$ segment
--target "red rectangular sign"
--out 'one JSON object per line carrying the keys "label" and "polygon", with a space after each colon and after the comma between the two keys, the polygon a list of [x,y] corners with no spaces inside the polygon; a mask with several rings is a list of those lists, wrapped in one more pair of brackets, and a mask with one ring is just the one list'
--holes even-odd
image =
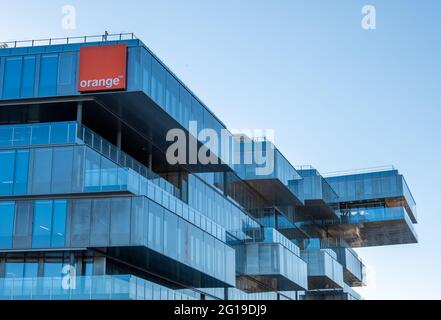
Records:
{"label": "red rectangular sign", "polygon": [[127,45],[121,44],[117,45],[93,46],[80,48],[80,62],[78,86],[78,90],[83,93],[90,92],[126,90],[127,58]]}

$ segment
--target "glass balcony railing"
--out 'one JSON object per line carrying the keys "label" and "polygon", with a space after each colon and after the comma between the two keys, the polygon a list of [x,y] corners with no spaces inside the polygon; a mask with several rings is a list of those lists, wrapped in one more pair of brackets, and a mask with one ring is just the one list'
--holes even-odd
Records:
{"label": "glass balcony railing", "polygon": [[76,277],[69,282],[70,289],[63,289],[66,285],[66,280],[60,277],[48,278],[44,277],[40,278],[4,278],[0,279],[0,300],[196,300],[193,297],[140,278],[129,275],[106,275],[104,276],[81,276]]}
{"label": "glass balcony railing", "polygon": [[[343,267],[337,260],[337,254],[333,250],[329,249],[322,249],[318,250],[308,250],[302,251],[301,256],[303,260],[307,262],[308,270],[308,277],[316,277],[325,278],[330,280],[338,287],[342,288],[344,284],[343,273]],[[317,288],[308,288],[311,289],[321,289],[329,285],[328,281],[323,281],[323,283],[316,284]]]}
{"label": "glass balcony railing", "polygon": [[368,207],[364,208],[355,208],[340,210],[341,222],[345,224],[353,224],[373,222],[377,222],[399,220],[404,220],[408,226],[415,238],[417,238],[417,234],[412,222],[408,214],[408,213],[404,207]]}
{"label": "glass balcony railing", "polygon": [[0,125],[0,148],[35,146],[50,145],[63,145],[76,142],[77,130],[78,126],[76,122],[61,122],[57,123],[22,124],[16,125]]}
{"label": "glass balcony railing", "polygon": [[[280,233],[280,232],[273,228],[258,228],[254,229],[246,230],[246,238],[235,237],[239,239],[238,243],[242,242],[253,243],[275,243],[280,244],[291,252],[300,257],[300,250],[298,246],[297,246],[291,241]],[[231,232],[232,236],[241,235],[244,233],[241,230],[236,232]]]}
{"label": "glass balcony railing", "polygon": [[0,125],[0,148],[54,145],[62,145],[79,143],[83,143],[89,146],[122,167],[131,169],[148,179],[167,192],[180,199],[181,195],[180,189],[155,173],[150,169],[125,153],[118,148],[89,129],[80,125],[76,122],[58,122],[54,123],[25,124],[13,125]]}
{"label": "glass balcony railing", "polygon": [[296,182],[300,185],[296,188],[302,188],[305,201],[306,200],[322,200],[328,204],[334,204],[338,202],[338,196],[332,187],[327,181],[316,169],[311,166],[297,166],[296,169],[304,180],[294,181],[292,183],[294,187]]}
{"label": "glass balcony railing", "polygon": [[341,238],[324,238],[322,239],[314,238],[312,239],[308,239],[308,245],[304,247],[308,250],[332,249],[336,253],[337,261],[341,264],[358,279],[362,282],[365,280],[364,274],[365,272],[365,267],[361,259],[358,255],[355,250],[353,250],[345,240]]}
{"label": "glass balcony railing", "polygon": [[357,223],[374,222],[390,220],[397,220],[404,219],[408,215],[403,207],[392,207],[388,208],[384,207],[357,207],[355,208],[343,209],[339,210],[341,217],[343,223],[353,224]]}
{"label": "glass balcony railing", "polygon": [[98,152],[122,167],[131,169],[142,176],[143,176],[164,190],[177,198],[181,198],[181,190],[155,173],[149,168],[139,162],[94,132],[86,127],[77,124],[78,128],[77,138]]}

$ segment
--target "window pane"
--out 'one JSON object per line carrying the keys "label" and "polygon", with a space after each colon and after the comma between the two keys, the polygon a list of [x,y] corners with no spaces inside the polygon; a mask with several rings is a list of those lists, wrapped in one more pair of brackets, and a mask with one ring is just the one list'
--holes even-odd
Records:
{"label": "window pane", "polygon": [[113,245],[128,245],[130,241],[130,219],[131,203],[130,199],[116,198],[111,200],[111,229],[110,244]]}
{"label": "window pane", "polygon": [[14,230],[15,228],[13,244],[14,249],[23,249],[30,248],[32,244],[32,233],[34,201],[18,201],[16,207],[16,212],[15,223]]}
{"label": "window pane", "polygon": [[0,247],[2,249],[12,249],[12,240],[14,224],[14,220],[15,202],[0,202]]}
{"label": "window pane", "polygon": [[93,261],[87,261],[83,262],[83,271],[82,276],[93,276],[93,274],[94,266]]}
{"label": "window pane", "polygon": [[20,98],[20,91],[22,68],[22,59],[23,58],[19,57],[6,58],[5,69],[3,89],[3,98],[7,99]]}
{"label": "window pane", "polygon": [[12,134],[13,136],[13,131],[11,127],[7,127],[1,128],[0,126],[0,146],[5,146],[3,147],[12,146],[13,144],[13,139]]}
{"label": "window pane", "polygon": [[159,106],[164,108],[165,91],[166,73],[165,69],[156,59],[152,59],[152,95],[151,93],[152,98]]}
{"label": "window pane", "polygon": [[52,180],[52,184],[51,189],[53,193],[68,193],[72,191],[72,178],[73,156],[73,147],[64,147],[60,148],[53,148]]}
{"label": "window pane", "polygon": [[39,96],[55,96],[57,92],[57,86],[58,64],[58,55],[43,55],[41,58],[40,76],[39,87]]}
{"label": "window pane", "polygon": [[163,207],[152,201],[149,201],[149,212],[148,231],[149,229],[148,236],[148,243],[149,247],[159,252],[163,253],[163,218],[164,220],[163,213]]}
{"label": "window pane", "polygon": [[178,255],[177,252],[177,236],[176,232],[178,228],[178,220],[177,216],[171,213],[167,210],[164,210],[164,253],[171,257],[176,259]]}
{"label": "window pane", "polygon": [[32,194],[46,194],[50,193],[50,175],[52,164],[52,149],[34,149],[33,159],[32,176]]}
{"label": "window pane", "polygon": [[178,114],[178,110],[179,96],[179,84],[177,80],[170,74],[168,74],[167,77],[166,99],[166,111],[170,114],[176,119],[180,119],[180,114]]}
{"label": "window pane", "polygon": [[141,48],[139,47],[132,47],[128,49],[128,73],[130,76],[128,77],[127,86],[129,90],[139,90],[142,88],[141,79],[142,81],[141,74],[141,63],[140,54]]}
{"label": "window pane", "polygon": [[140,51],[142,52],[141,59],[142,67],[143,89],[149,96],[151,93],[151,80],[152,76],[151,71],[151,64],[152,58],[150,54],[147,50],[143,49]]}
{"label": "window pane", "polygon": [[65,244],[66,222],[67,200],[54,200],[53,211],[52,236],[51,247],[63,247]]}
{"label": "window pane", "polygon": [[71,226],[72,226],[71,239],[71,246],[86,247],[90,244],[90,232],[91,210],[91,200],[73,200],[73,208]]}
{"label": "window pane", "polygon": [[31,56],[29,57],[25,57],[23,61],[23,72],[21,90],[21,96],[22,98],[26,98],[33,97],[34,95],[34,91],[35,71],[36,61],[35,56]]}
{"label": "window pane", "polygon": [[77,53],[75,52],[60,53],[59,63],[58,80],[58,89],[57,95],[71,95],[75,93],[76,89],[75,81],[76,77],[76,69]]}
{"label": "window pane", "polygon": [[52,201],[35,201],[34,218],[33,230],[32,247],[35,248],[49,248],[50,246],[52,225],[52,208],[53,204]]}
{"label": "window pane", "polygon": [[180,86],[180,111],[182,116],[181,117],[180,121],[181,125],[185,127],[187,130],[189,127],[189,122],[191,110],[191,96],[189,92],[181,85]]}
{"label": "window pane", "polygon": [[12,195],[13,191],[14,172],[15,164],[15,150],[7,150],[5,151],[0,151],[0,195]]}
{"label": "window pane", "polygon": [[23,195],[27,193],[28,172],[29,168],[29,150],[18,150],[16,155],[15,168],[14,194],[15,195]]}
{"label": "window pane", "polygon": [[100,246],[105,246],[109,244],[109,236],[110,214],[110,201],[106,199],[104,200],[96,199],[98,200],[93,200],[92,220],[91,227],[91,245]]}
{"label": "window pane", "polygon": [[61,277],[62,275],[62,263],[60,262],[50,261],[52,262],[45,262],[44,265],[44,277]]}
{"label": "window pane", "polygon": [[38,262],[26,262],[24,268],[24,277],[27,278],[36,278],[38,275]]}

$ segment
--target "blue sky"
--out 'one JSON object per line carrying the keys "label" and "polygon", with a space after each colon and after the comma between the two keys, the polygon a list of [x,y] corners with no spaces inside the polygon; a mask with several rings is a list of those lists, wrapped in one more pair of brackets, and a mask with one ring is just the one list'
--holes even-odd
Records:
{"label": "blue sky", "polygon": [[[333,0],[309,1],[277,0],[271,1],[245,0],[130,1],[8,1],[0,0],[0,41],[6,40],[99,34],[105,32],[134,32],[231,128],[276,129],[276,145],[293,164],[311,164],[323,172],[387,165],[393,165],[404,174],[417,202],[420,222],[417,228],[420,244],[359,250],[372,275],[371,285],[359,291],[368,299],[392,299],[441,298],[441,278],[439,267],[441,260],[440,239],[441,217],[438,213],[437,201],[441,195],[440,150],[441,126],[441,41],[441,1],[392,0],[384,1]],[[367,4],[375,5],[377,12],[377,29],[369,32],[361,28],[361,8]],[[61,8],[67,4],[75,5],[77,15],[77,29],[63,30]]]}

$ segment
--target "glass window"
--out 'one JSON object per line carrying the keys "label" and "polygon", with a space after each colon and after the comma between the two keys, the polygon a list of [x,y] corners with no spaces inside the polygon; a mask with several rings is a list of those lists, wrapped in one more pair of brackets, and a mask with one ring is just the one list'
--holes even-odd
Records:
{"label": "glass window", "polygon": [[98,199],[93,201],[93,209],[91,215],[92,222],[91,227],[91,245],[104,246],[109,245],[109,237],[110,215],[110,201],[106,199],[105,200]]}
{"label": "glass window", "polygon": [[142,52],[141,59],[142,66],[143,90],[149,95],[151,95],[151,86],[152,72],[152,68],[151,64],[152,62],[152,58],[150,54],[146,49],[142,49],[141,52]]}
{"label": "glass window", "polygon": [[32,233],[34,201],[18,201],[16,207],[16,213],[14,230],[14,236],[13,245],[14,249],[23,249],[30,248],[32,244]]}
{"label": "glass window", "polygon": [[14,220],[15,202],[0,202],[0,219],[1,223],[0,224],[0,248],[5,249],[12,249],[12,239],[14,227]]}
{"label": "glass window", "polygon": [[47,149],[39,148],[33,150],[33,156],[32,179],[32,194],[46,194],[50,193],[51,181],[51,175],[47,173],[51,172],[52,164],[52,149]]}
{"label": "glass window", "polygon": [[20,92],[22,69],[22,57],[11,57],[6,59],[4,76],[3,91],[3,99],[12,99],[20,97]]}
{"label": "glass window", "polygon": [[39,96],[55,96],[57,93],[57,87],[58,65],[58,55],[54,54],[49,55],[43,55],[41,58],[40,74],[39,85]]}
{"label": "glass window", "polygon": [[180,122],[182,126],[188,130],[189,126],[189,122],[191,111],[191,95],[181,84],[180,87],[180,102],[179,106],[180,106],[181,117]]}
{"label": "glass window", "polygon": [[149,247],[157,251],[162,253],[163,251],[163,207],[152,201],[149,204],[149,217],[148,228],[149,226],[148,241]]}
{"label": "glass window", "polygon": [[132,47],[128,49],[128,68],[127,72],[129,76],[128,77],[127,86],[129,90],[139,90],[142,88],[141,79],[142,81],[141,74],[141,61],[140,57],[141,47]]}
{"label": "glass window", "polygon": [[111,245],[128,245],[130,241],[130,209],[131,203],[130,199],[126,198],[116,198],[111,200],[111,226],[110,230],[111,234],[110,237],[110,241]]}
{"label": "glass window", "polygon": [[203,232],[201,229],[193,227],[192,234],[193,239],[192,244],[192,261],[195,266],[200,270],[203,270],[204,263],[203,262]]}
{"label": "glass window", "polygon": [[13,191],[14,174],[15,164],[15,150],[5,150],[0,152],[0,195],[12,195]]}
{"label": "glass window", "polygon": [[178,227],[178,218],[167,210],[164,210],[164,253],[171,257],[175,259],[177,258],[177,238],[176,231]]}
{"label": "glass window", "polygon": [[178,113],[179,109],[179,84],[177,80],[171,74],[167,73],[167,77],[166,98],[166,111],[175,119],[179,121],[179,120],[182,116]]}
{"label": "glass window", "polygon": [[146,235],[148,220],[146,219],[148,210],[148,203],[144,197],[137,197],[132,199],[131,218],[131,245],[141,245],[139,244],[146,245]]}
{"label": "glass window", "polygon": [[52,230],[51,247],[63,247],[65,244],[66,222],[67,201],[65,200],[55,200],[53,206]]}
{"label": "glass window", "polygon": [[185,254],[186,250],[184,250],[184,247],[186,243],[185,239],[186,231],[185,233],[186,223],[183,219],[178,219],[176,235],[177,235],[177,246],[178,260],[182,262],[186,261],[187,260]]}
{"label": "glass window", "polygon": [[44,275],[44,277],[61,277],[62,275],[62,262],[60,261],[45,261],[44,266],[44,271],[43,269]]}
{"label": "glass window", "polygon": [[34,96],[34,92],[35,72],[36,60],[35,56],[26,56],[28,57],[24,57],[23,64],[23,72],[21,90],[21,97],[23,98],[27,98],[32,97]]}
{"label": "glass window", "polygon": [[73,147],[62,147],[60,148],[54,148],[53,151],[52,172],[51,191],[54,193],[67,193],[71,192],[72,188],[73,151]]}
{"label": "glass window", "polygon": [[91,213],[91,200],[74,200],[73,203],[72,221],[71,224],[72,228],[71,239],[71,246],[86,247],[90,244],[90,235]]}
{"label": "glass window", "polygon": [[48,248],[50,247],[52,227],[52,208],[53,204],[52,201],[46,200],[41,201],[37,201],[35,202],[33,230],[32,245],[33,248]]}
{"label": "glass window", "polygon": [[92,260],[87,260],[83,262],[83,269],[82,276],[93,276],[94,265]]}
{"label": "glass window", "polygon": [[23,195],[27,193],[28,172],[29,170],[29,150],[18,150],[16,154],[15,168],[14,189],[14,195]]}
{"label": "glass window", "polygon": [[196,121],[198,130],[201,130],[205,128],[204,115],[204,108],[198,100],[192,96],[191,101],[192,99],[191,108],[191,112],[190,121]]}
{"label": "glass window", "polygon": [[59,62],[58,77],[58,89],[57,95],[70,95],[76,93],[76,72],[77,52],[66,52],[60,54]]}
{"label": "glass window", "polygon": [[152,89],[151,96],[154,101],[161,107],[163,108],[165,104],[164,105],[165,94],[166,72],[165,68],[155,59],[152,59]]}
{"label": "glass window", "polygon": [[27,278],[34,278],[38,277],[38,263],[37,261],[33,262],[26,261],[25,265],[24,266],[24,277]]}
{"label": "glass window", "polygon": [[85,183],[84,181],[85,175],[84,169],[85,171],[85,163],[84,165],[85,157],[85,153],[86,147],[84,146],[74,146],[73,163],[72,186],[72,192],[79,193],[84,191],[84,187]]}
{"label": "glass window", "polygon": [[13,131],[11,127],[6,126],[4,127],[0,127],[0,146],[6,146],[4,147],[12,146],[13,144],[13,139],[12,134],[13,136]]}

